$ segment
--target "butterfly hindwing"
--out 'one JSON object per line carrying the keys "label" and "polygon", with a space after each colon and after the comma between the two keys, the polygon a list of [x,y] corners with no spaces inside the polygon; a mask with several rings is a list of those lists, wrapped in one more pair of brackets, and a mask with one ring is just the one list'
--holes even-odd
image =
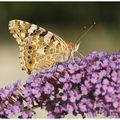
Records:
{"label": "butterfly hindwing", "polygon": [[66,43],[58,36],[49,31],[45,30],[45,29],[34,24],[31,24],[27,22],[20,20],[13,20],[9,22],[9,27],[10,33],[12,33],[14,38],[16,39],[19,45],[20,51],[20,60],[23,71],[24,70],[29,74],[39,69],[39,70],[47,68],[52,67],[54,63],[59,62],[61,62],[67,60],[69,56],[69,50]]}

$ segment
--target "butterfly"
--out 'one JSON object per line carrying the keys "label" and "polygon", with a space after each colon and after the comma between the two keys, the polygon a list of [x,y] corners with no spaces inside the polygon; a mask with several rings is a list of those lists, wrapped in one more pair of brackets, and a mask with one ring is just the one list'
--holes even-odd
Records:
{"label": "butterfly", "polygon": [[13,20],[9,21],[9,28],[10,32],[16,40],[19,46],[20,51],[20,55],[19,57],[22,70],[26,71],[29,74],[31,74],[39,70],[41,71],[41,70],[50,68],[59,62],[64,62],[68,60],[71,56],[73,59],[73,56],[74,52],[78,51],[80,44],[80,43],[75,44],[71,43],[66,43],[62,38],[55,34],[43,28],[25,21],[19,20],[15,19],[17,20]]}

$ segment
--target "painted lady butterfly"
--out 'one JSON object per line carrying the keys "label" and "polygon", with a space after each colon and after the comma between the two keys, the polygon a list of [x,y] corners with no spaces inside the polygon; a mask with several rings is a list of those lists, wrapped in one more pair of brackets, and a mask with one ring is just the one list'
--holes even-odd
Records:
{"label": "painted lady butterfly", "polygon": [[38,70],[46,69],[52,67],[55,63],[59,62],[63,62],[67,60],[71,57],[73,57],[73,53],[79,49],[79,47],[80,43],[76,44],[68,44],[61,38],[55,34],[49,31],[45,30],[45,29],[34,24],[31,24],[27,22],[20,20],[11,20],[9,23],[9,27],[10,33],[12,33],[14,38],[15,38],[18,43],[20,50],[20,57],[19,55],[21,66],[22,66],[22,70],[24,70],[29,74],[30,74]]}

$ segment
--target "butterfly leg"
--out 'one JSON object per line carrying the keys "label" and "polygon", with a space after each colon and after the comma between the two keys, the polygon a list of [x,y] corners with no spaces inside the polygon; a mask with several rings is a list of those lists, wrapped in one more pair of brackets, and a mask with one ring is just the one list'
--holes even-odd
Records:
{"label": "butterfly leg", "polygon": [[71,52],[71,54],[70,58],[72,59],[73,63],[77,64],[75,61],[74,56],[74,52]]}

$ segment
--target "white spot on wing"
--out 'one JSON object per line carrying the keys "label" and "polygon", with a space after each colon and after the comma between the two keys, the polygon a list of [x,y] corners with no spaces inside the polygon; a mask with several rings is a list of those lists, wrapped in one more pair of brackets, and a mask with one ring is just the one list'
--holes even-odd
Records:
{"label": "white spot on wing", "polygon": [[14,29],[15,27],[15,21],[13,20],[9,22],[9,29]]}
{"label": "white spot on wing", "polygon": [[44,42],[47,44],[51,43],[50,42],[50,40],[53,34],[50,32],[48,32],[44,37]]}
{"label": "white spot on wing", "polygon": [[55,41],[54,43],[55,47],[59,42],[60,41]]}
{"label": "white spot on wing", "polygon": [[37,50],[37,53],[41,55],[45,55],[44,48],[41,48]]}
{"label": "white spot on wing", "polygon": [[23,26],[23,21],[20,21],[20,25]]}
{"label": "white spot on wing", "polygon": [[28,28],[28,32],[29,34],[33,33],[33,31],[37,29],[37,25],[32,24],[30,28],[29,30]]}
{"label": "white spot on wing", "polygon": [[25,33],[21,33],[21,37],[24,38],[25,37]]}

